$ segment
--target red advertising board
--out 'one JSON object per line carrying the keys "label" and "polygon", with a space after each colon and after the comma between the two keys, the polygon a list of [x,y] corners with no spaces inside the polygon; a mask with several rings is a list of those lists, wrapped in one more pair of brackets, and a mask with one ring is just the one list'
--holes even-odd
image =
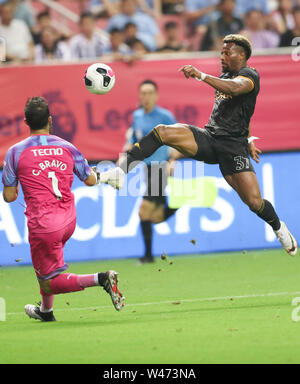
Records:
{"label": "red advertising board", "polygon": [[[138,84],[145,79],[153,79],[158,83],[160,95],[159,105],[171,110],[179,122],[191,123],[203,127],[208,120],[214,102],[214,90],[207,85],[193,80],[186,80],[178,70],[183,64],[192,64],[206,73],[218,76],[221,72],[218,59],[202,59],[141,61],[132,66],[118,61],[110,64],[116,73],[116,83],[114,88],[109,94],[100,96],[93,95],[86,91],[83,81],[84,72],[88,64],[6,67],[0,68],[0,167],[6,152],[10,146],[27,137],[28,129],[23,120],[24,105],[28,97],[42,95],[48,99],[53,121],[54,133],[72,142],[90,160],[117,158],[124,144],[126,130],[131,124],[132,112],[138,105]],[[260,138],[258,146],[265,150],[279,150],[300,149],[300,126],[299,119],[300,97],[300,63],[293,61],[289,55],[281,56],[259,56],[251,58],[249,65],[256,68],[261,76],[261,91],[258,98],[256,110],[252,120],[252,133]]]}

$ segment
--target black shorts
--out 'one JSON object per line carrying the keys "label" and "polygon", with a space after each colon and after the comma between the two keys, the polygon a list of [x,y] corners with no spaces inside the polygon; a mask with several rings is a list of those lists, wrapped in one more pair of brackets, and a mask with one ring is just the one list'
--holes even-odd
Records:
{"label": "black shorts", "polygon": [[143,197],[146,200],[153,202],[158,205],[166,205],[166,201],[165,190],[167,183],[167,179],[166,166],[163,164],[155,164],[151,163],[153,164],[145,167],[145,173],[146,189],[145,193]]}
{"label": "black shorts", "polygon": [[193,133],[196,142],[198,146],[197,154],[194,157],[195,160],[202,161],[208,164],[218,164],[223,176],[230,175],[242,172],[255,172],[249,156],[248,141],[245,139],[224,136],[214,137],[208,130],[189,125],[190,128]]}

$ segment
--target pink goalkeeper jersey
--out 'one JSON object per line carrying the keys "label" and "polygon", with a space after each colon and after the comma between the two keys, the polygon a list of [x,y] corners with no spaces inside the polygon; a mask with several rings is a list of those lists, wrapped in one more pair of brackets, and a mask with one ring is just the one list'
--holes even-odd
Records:
{"label": "pink goalkeeper jersey", "polygon": [[67,225],[76,218],[76,213],[74,199],[71,189],[73,178],[73,172],[83,181],[92,173],[87,162],[79,151],[70,143],[54,135],[36,135],[30,137],[19,143],[13,146],[9,149],[5,158],[2,180],[5,186],[17,186],[19,180],[22,187],[26,204],[27,205],[25,213],[28,220],[28,226],[30,233],[47,233],[57,231]]}

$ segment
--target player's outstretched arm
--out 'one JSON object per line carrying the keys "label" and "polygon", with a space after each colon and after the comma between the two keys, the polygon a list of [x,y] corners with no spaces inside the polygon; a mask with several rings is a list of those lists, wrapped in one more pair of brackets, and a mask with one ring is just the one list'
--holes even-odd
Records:
{"label": "player's outstretched arm", "polygon": [[4,186],[3,193],[3,197],[5,201],[5,202],[9,203],[13,202],[17,199],[19,192],[19,185],[15,186],[17,187],[12,187]]}
{"label": "player's outstretched arm", "polygon": [[192,78],[203,81],[222,93],[232,96],[236,96],[247,93],[251,92],[254,88],[254,84],[252,80],[241,76],[239,76],[234,79],[222,79],[209,75],[205,74],[197,69],[191,65],[185,65],[179,69],[179,72],[183,72],[183,73],[187,79]]}

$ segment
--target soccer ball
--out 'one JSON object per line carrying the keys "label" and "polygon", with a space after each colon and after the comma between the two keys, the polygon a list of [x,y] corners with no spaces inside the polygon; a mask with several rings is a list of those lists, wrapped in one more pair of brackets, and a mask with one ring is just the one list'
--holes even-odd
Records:
{"label": "soccer ball", "polygon": [[105,64],[101,63],[96,63],[89,66],[86,71],[84,78],[84,82],[86,87],[88,91],[94,94],[100,95],[108,93],[114,86],[115,82],[115,76],[114,72],[111,67]]}

